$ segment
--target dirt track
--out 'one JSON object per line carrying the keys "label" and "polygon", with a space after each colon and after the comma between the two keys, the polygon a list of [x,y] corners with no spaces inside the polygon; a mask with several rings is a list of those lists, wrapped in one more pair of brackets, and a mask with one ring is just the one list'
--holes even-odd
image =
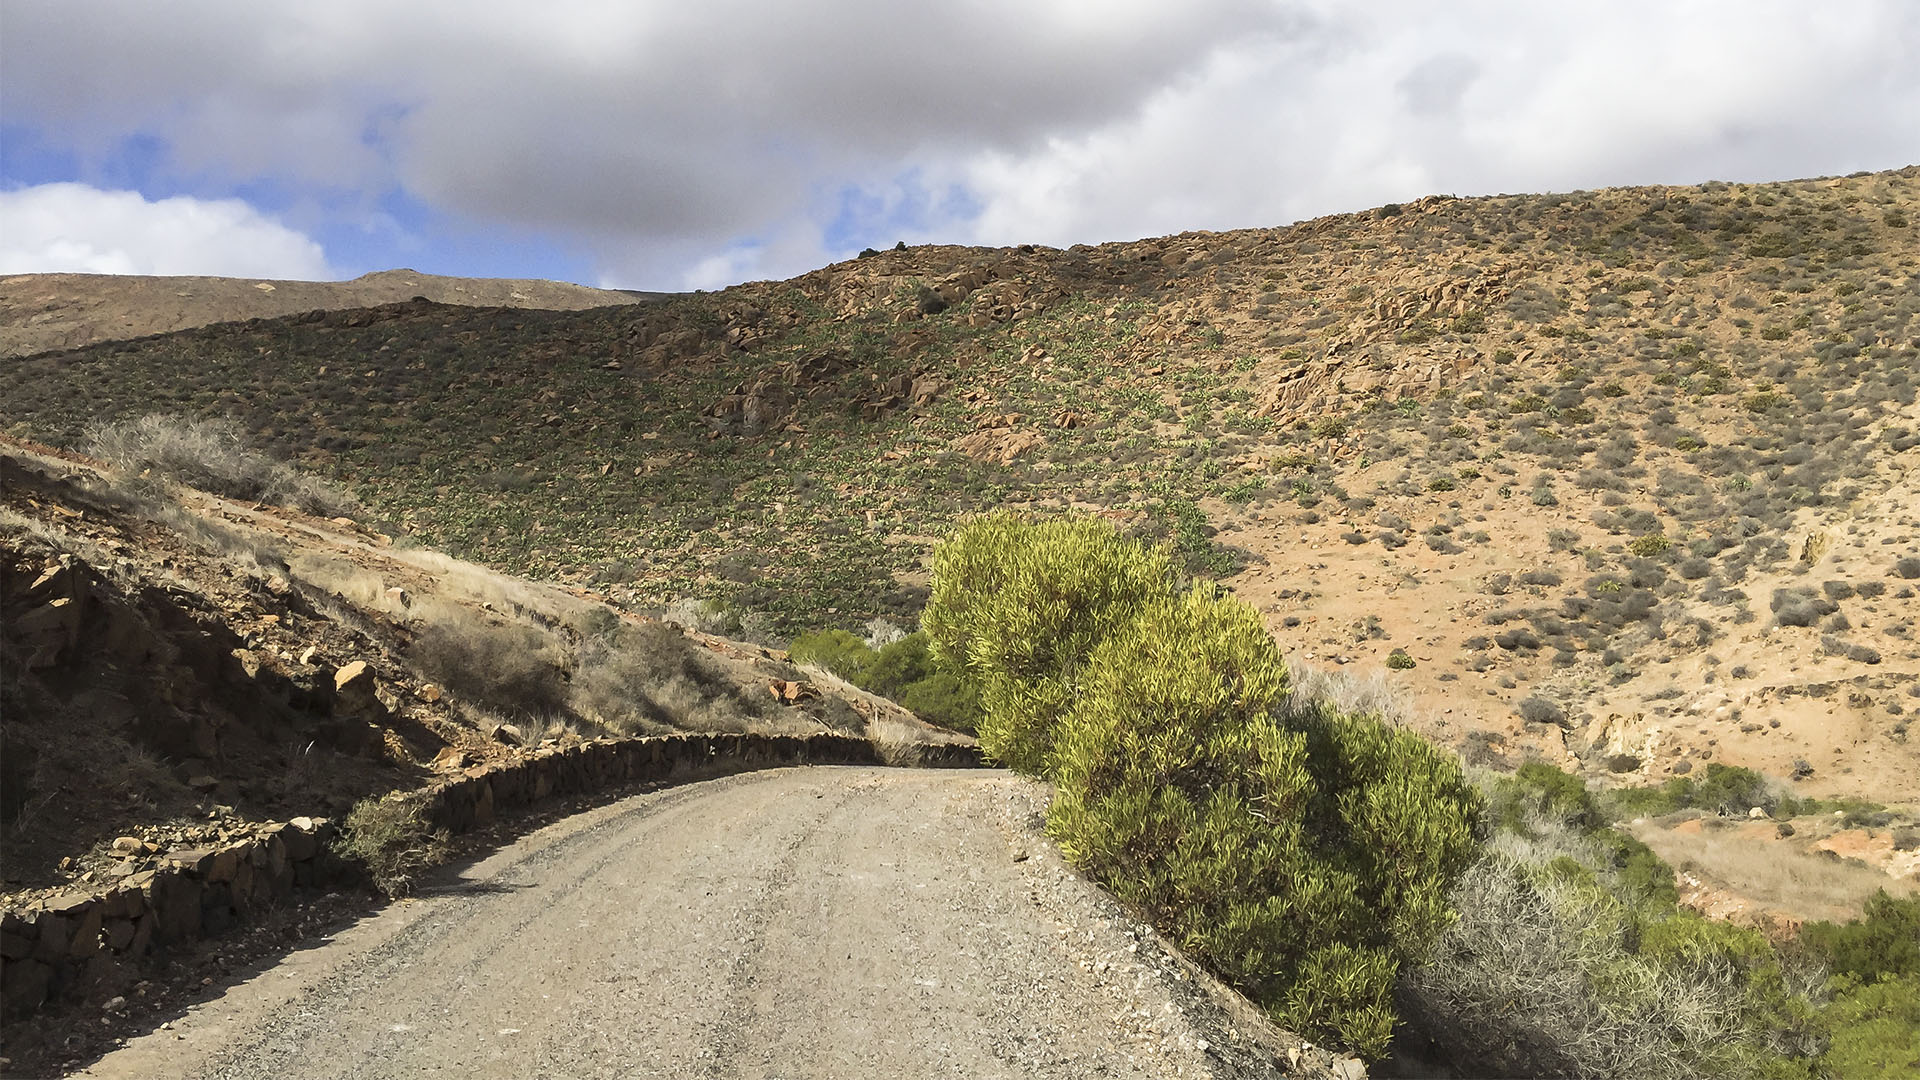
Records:
{"label": "dirt track", "polygon": [[998,772],[814,768],[755,773],[631,798],[554,824],[200,1006],[169,1027],[134,1040],[81,1075],[112,1077],[692,1077],[1142,1077],[1267,1075],[1274,1037],[1227,1010],[1099,893],[1071,875],[1033,831],[1038,788]]}

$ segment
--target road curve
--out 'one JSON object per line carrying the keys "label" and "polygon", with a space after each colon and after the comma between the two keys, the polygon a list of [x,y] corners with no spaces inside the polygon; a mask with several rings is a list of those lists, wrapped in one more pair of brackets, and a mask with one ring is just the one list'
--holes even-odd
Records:
{"label": "road curve", "polygon": [[245,982],[96,1062],[80,1076],[249,1078],[470,1077],[1154,1077],[1223,1075],[1218,1032],[1193,1017],[1186,976],[1147,960],[1151,936],[1098,908],[1098,893],[1066,871],[1031,831],[1039,797],[1032,783],[986,771],[803,768],[766,771],[636,796],[557,822]]}

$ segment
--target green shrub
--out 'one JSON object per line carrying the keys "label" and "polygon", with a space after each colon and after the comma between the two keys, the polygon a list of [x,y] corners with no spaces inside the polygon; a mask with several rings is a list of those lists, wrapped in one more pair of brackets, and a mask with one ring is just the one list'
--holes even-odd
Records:
{"label": "green shrub", "polygon": [[923,719],[968,734],[976,734],[983,711],[977,690],[966,680],[950,671],[940,670],[907,686],[896,701]]}
{"label": "green shrub", "polygon": [[1491,786],[1488,799],[1489,820],[1494,827],[1529,836],[1536,832],[1536,821],[1556,822],[1584,832],[1601,826],[1602,816],[1583,780],[1547,763],[1535,761],[1523,764],[1512,776],[1499,778]]}
{"label": "green shrub", "polygon": [[1702,778],[1676,777],[1654,787],[1617,789],[1606,794],[1604,800],[1609,815],[1615,819],[1634,816],[1657,816],[1685,809],[1695,808],[1722,815],[1745,815],[1755,806],[1771,811],[1783,804],[1763,776],[1747,768],[1708,763]]}
{"label": "green shrub", "polygon": [[1029,775],[1046,775],[1055,725],[1075,696],[1073,680],[1092,650],[1115,629],[1130,624],[1147,604],[1167,597],[1173,575],[1166,551],[1121,538],[1111,524],[1099,518],[1071,517],[1034,522],[1001,512],[972,520],[935,549],[932,592],[923,620],[937,662],[977,683],[983,710],[977,730],[985,754]]}
{"label": "green shrub", "polygon": [[970,734],[974,733],[982,711],[975,685],[940,664],[924,631],[902,636],[875,651],[861,638],[845,630],[832,629],[807,632],[795,637],[788,651],[793,662],[818,664],[862,689],[889,698],[929,722]]}
{"label": "green shrub", "polygon": [[1852,1080],[1904,1080],[1920,1074],[1920,976],[1909,975],[1900,977],[1887,976],[1872,984],[1860,985],[1847,978],[1835,980],[1834,997],[1821,1018],[1830,1044],[1821,1062],[1827,1076]]}
{"label": "green shrub", "polygon": [[1822,956],[1835,974],[1849,976],[1865,984],[1886,976],[1920,977],[1920,896],[1897,898],[1880,889],[1865,904],[1862,919],[1844,924],[1818,922],[1805,925],[1801,937]]}
{"label": "green shrub", "polygon": [[1671,540],[1661,533],[1649,533],[1637,537],[1628,544],[1628,551],[1635,556],[1650,557],[1662,554],[1670,550],[1672,546]]}
{"label": "green shrub", "polygon": [[859,637],[845,630],[829,629],[802,633],[794,638],[788,649],[789,657],[795,664],[815,664],[856,685],[863,685],[863,677],[877,659],[877,654]]}
{"label": "green shrub", "polygon": [[445,861],[451,849],[447,832],[429,828],[417,803],[386,797],[372,797],[356,803],[348,814],[332,849],[344,859],[361,864],[376,887],[391,898],[409,893],[416,875]]}
{"label": "green shrub", "polygon": [[1147,913],[1162,931],[1269,1010],[1284,1025],[1373,1054],[1383,1053],[1393,1028],[1392,986],[1402,965],[1420,954],[1446,924],[1445,888],[1472,857],[1478,800],[1452,760],[1412,734],[1322,706],[1297,715],[1274,712],[1289,684],[1279,652],[1251,607],[1203,589],[1157,603],[1101,643],[1082,671],[1082,694],[1059,728],[1051,830],[1073,862]]}
{"label": "green shrub", "polygon": [[1404,651],[1396,649],[1387,656],[1386,667],[1391,670],[1410,670],[1417,666],[1416,660]]}

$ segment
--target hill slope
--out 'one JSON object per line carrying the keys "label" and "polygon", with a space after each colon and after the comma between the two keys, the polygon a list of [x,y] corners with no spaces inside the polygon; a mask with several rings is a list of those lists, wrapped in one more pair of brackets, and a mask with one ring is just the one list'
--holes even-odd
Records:
{"label": "hill slope", "polygon": [[409,300],[417,296],[447,304],[571,310],[639,302],[655,296],[540,280],[454,278],[396,268],[334,283],[193,276],[166,277],[61,273],[18,275],[0,279],[0,356],[26,355],[52,349],[81,347],[101,341],[135,338],[215,323],[284,316],[313,310],[357,308]]}
{"label": "hill slope", "polygon": [[1917,752],[1906,734],[1920,667],[1911,632],[1920,537],[1916,507],[1920,169],[1835,179],[1467,199],[1436,198],[1277,229],[1180,236],[1068,250],[926,247],[877,254],[784,281],[576,314],[403,304],[200,330],[7,362],[0,370],[9,429],[72,444],[91,420],[150,411],[232,415],[264,442],[347,481],[392,527],[511,571],[593,583],[628,605],[702,596],[772,633],[918,611],[929,542],[961,514],[992,506],[1095,509],[1177,542],[1196,572],[1214,574],[1261,606],[1282,644],[1312,662],[1386,667],[1432,711],[1416,722],[1487,763],[1538,753],[1645,780],[1719,761],[1756,766],[1813,792],[1912,800]]}
{"label": "hill slope", "polygon": [[[548,739],[570,744],[584,736],[666,734],[679,730],[810,734],[832,730],[901,745],[966,741],[884,701],[796,669],[777,651],[718,640],[654,620],[617,616],[589,593],[511,579],[428,550],[403,546],[345,517],[331,519],[145,483],[9,440],[0,440],[0,866],[0,903],[10,910],[46,889],[99,890],[151,865],[169,850],[225,840],[264,820],[339,815],[364,796],[418,787],[476,765],[515,758]],[[148,849],[113,845],[123,835],[147,841]]]}

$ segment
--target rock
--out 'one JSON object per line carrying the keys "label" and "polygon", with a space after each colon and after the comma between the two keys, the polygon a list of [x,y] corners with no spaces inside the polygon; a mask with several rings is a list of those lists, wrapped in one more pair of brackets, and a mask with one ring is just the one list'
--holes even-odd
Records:
{"label": "rock", "polygon": [[777,680],[769,683],[768,690],[775,699],[786,705],[793,705],[817,695],[813,687],[805,683],[788,680]]}
{"label": "rock", "polygon": [[373,678],[371,670],[366,661],[353,661],[337,669],[334,676],[335,691],[339,693],[346,693],[353,687],[363,684]]}
{"label": "rock", "polygon": [[5,969],[5,979],[0,981],[0,1014],[10,1018],[25,1016],[38,1008],[45,1000],[51,985],[53,970],[50,965],[31,959],[8,960]]}
{"label": "rock", "polygon": [[204,879],[210,882],[225,882],[234,880],[239,867],[241,850],[238,846],[228,846],[216,850],[204,869]]}
{"label": "rock", "polygon": [[211,849],[191,848],[169,852],[164,859],[164,863],[174,868],[203,877],[212,865],[215,853]]}
{"label": "rock", "polygon": [[65,917],[78,917],[95,904],[95,900],[90,894],[77,892],[57,895],[46,899],[39,906],[45,912]]}
{"label": "rock", "polygon": [[495,726],[489,731],[489,737],[504,745],[515,747],[522,747],[526,745],[526,737],[523,731],[515,725],[502,723]]}
{"label": "rock", "polygon": [[197,791],[205,792],[210,791],[218,787],[220,782],[218,778],[207,774],[196,774],[188,777],[186,784]]}
{"label": "rock", "polygon": [[293,862],[303,862],[311,859],[318,853],[319,847],[318,829],[313,819],[305,817],[296,817],[287,823],[287,828],[280,832],[280,838],[285,846],[288,859]]}
{"label": "rock", "polygon": [[299,663],[304,666],[311,666],[319,648],[311,645],[300,653]]}
{"label": "rock", "polygon": [[442,749],[434,758],[431,764],[436,771],[455,771],[466,768],[469,763],[469,757],[466,751],[456,747],[449,746]]}
{"label": "rock", "polygon": [[1755,806],[1750,809],[1748,813],[1749,818],[1757,820],[1766,819],[1770,816],[1765,808],[1760,806]]}
{"label": "rock", "polygon": [[436,684],[428,683],[420,686],[416,692],[420,699],[429,703],[436,703],[443,699],[444,693],[443,689]]}
{"label": "rock", "polygon": [[389,604],[401,608],[409,608],[411,603],[411,598],[404,588],[396,586],[386,589],[384,595]]}
{"label": "rock", "polygon": [[335,702],[334,709],[336,716],[372,719],[384,718],[386,711],[376,692],[377,682],[372,669],[365,661],[353,661],[337,669],[334,675]]}

